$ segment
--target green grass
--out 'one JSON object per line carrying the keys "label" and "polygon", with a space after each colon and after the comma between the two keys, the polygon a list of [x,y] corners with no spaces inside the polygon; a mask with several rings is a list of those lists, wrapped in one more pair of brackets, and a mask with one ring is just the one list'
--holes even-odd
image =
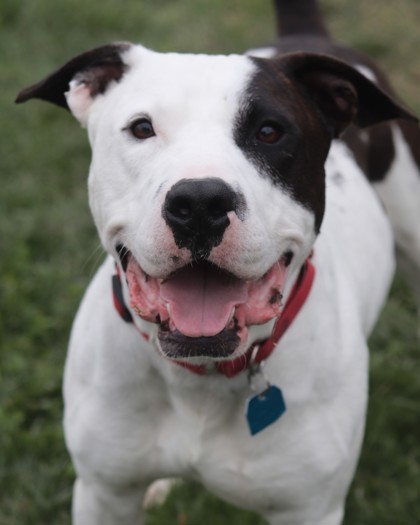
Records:
{"label": "green grass", "polygon": [[[0,7],[0,76],[1,144],[0,237],[1,241],[0,318],[0,525],[68,524],[73,470],[65,449],[61,424],[62,407],[61,392],[62,371],[72,318],[84,289],[103,255],[89,214],[85,186],[90,154],[84,133],[67,113],[39,102],[17,107],[12,102],[18,90],[42,77],[80,51],[113,40],[139,41],[156,49],[207,52],[239,51],[269,40],[273,32],[272,11],[259,0],[133,0],[119,1],[51,0],[2,0]],[[399,277],[372,340],[371,394],[366,439],[359,468],[348,500],[346,525],[414,525],[420,522],[420,408],[419,349],[413,300]],[[417,98],[419,81],[420,7],[418,0],[327,0],[323,2],[334,36],[371,53],[388,70],[400,95],[419,113],[420,105]],[[260,523],[254,516],[231,508],[192,484],[177,489],[164,507],[149,514],[149,525],[248,525]]]}

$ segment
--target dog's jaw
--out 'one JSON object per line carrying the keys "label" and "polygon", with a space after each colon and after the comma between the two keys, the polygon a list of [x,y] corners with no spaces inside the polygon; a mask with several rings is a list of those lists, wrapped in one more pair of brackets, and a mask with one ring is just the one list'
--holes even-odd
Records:
{"label": "dog's jaw", "polygon": [[244,280],[205,261],[187,266],[175,272],[165,279],[152,278],[145,273],[132,255],[128,252],[125,256],[126,277],[130,295],[130,304],[134,312],[142,319],[159,325],[158,337],[159,347],[163,354],[176,360],[192,357],[201,357],[221,359],[239,355],[246,350],[248,343],[248,326],[265,324],[280,314],[282,297],[290,254],[286,254],[263,275],[253,280]]}
{"label": "dog's jaw", "polygon": [[179,359],[195,356],[222,358],[240,354],[247,348],[248,326],[262,324],[280,315],[282,292],[284,286],[288,257],[283,258],[261,277],[252,281],[241,280],[233,275],[206,262],[189,265],[173,273],[165,280],[150,277],[142,270],[133,256],[129,253],[126,274],[130,295],[130,304],[135,313],[144,320],[159,324],[158,338],[160,350],[169,357]]}

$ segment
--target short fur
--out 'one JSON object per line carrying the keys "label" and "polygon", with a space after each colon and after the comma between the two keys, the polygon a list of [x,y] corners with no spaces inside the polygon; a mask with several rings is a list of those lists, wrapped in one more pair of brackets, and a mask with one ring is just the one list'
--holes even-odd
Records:
{"label": "short fur", "polygon": [[[420,283],[420,225],[419,130],[414,116],[397,103],[382,73],[364,56],[331,42],[316,3],[311,0],[280,0],[275,3],[282,37],[271,46],[249,52],[248,56],[220,56],[161,54],[127,43],[110,44],[77,56],[44,80],[20,93],[18,103],[37,97],[69,109],[88,131],[93,154],[89,177],[89,201],[101,241],[109,255],[86,292],[72,330],[64,384],[66,441],[77,472],[73,504],[74,525],[131,525],[143,523],[143,498],[150,483],[158,478],[180,477],[197,480],[224,500],[261,513],[271,525],[339,525],[343,520],[346,494],[354,473],[363,437],[367,397],[368,355],[366,340],[386,299],[394,269],[394,238],[401,249],[414,283]],[[243,356],[254,342],[268,337],[302,266],[312,252],[317,276],[307,301],[265,365],[266,375],[284,392],[287,413],[257,435],[250,436],[244,414],[245,401],[252,394],[246,370],[230,379],[216,372],[213,363]],[[135,323],[125,323],[112,304],[111,279],[117,264],[122,280],[122,295]],[[178,363],[207,367],[204,377]]]}

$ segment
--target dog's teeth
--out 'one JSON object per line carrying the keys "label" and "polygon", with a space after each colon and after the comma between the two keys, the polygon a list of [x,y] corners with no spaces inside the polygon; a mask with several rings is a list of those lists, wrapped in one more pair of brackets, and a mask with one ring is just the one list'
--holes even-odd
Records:
{"label": "dog's teeth", "polygon": [[168,317],[171,321],[172,317],[172,313],[171,306],[169,303],[165,303],[166,311],[167,315],[168,313]]}
{"label": "dog's teeth", "polygon": [[226,325],[227,326],[229,326],[232,321],[233,318],[235,313],[236,307],[232,307],[232,309]]}

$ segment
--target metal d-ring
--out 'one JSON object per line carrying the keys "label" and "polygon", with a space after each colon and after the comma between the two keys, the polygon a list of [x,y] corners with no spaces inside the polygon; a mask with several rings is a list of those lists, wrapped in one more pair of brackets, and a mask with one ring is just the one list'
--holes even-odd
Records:
{"label": "metal d-ring", "polygon": [[[249,363],[248,376],[248,382],[251,389],[255,392],[263,392],[270,387],[270,383],[263,371],[265,361],[256,362],[256,358],[260,347],[260,345],[256,345],[253,349],[251,355]],[[264,383],[264,388],[261,387],[262,380]],[[256,385],[259,381],[260,386]]]}

